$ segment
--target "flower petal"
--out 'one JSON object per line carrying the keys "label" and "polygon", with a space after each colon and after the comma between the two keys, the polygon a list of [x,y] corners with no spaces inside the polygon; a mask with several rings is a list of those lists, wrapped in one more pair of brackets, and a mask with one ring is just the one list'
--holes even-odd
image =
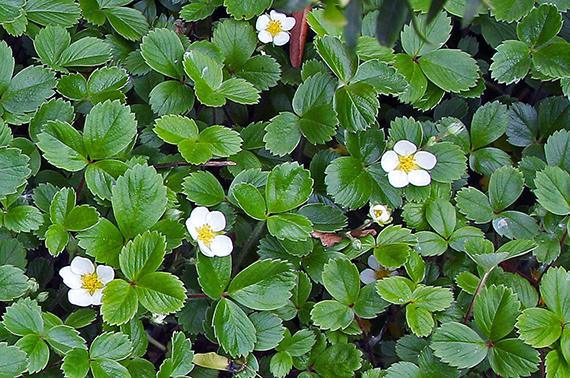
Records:
{"label": "flower petal", "polygon": [[368,284],[372,283],[376,281],[376,273],[374,270],[367,268],[368,269],[364,269],[360,274],[360,279],[364,284]]}
{"label": "flower petal", "polygon": [[282,30],[287,31],[291,30],[294,26],[295,26],[296,22],[295,18],[291,17],[286,17],[285,19],[281,21],[282,26]]}
{"label": "flower petal", "polygon": [[211,226],[214,232],[218,232],[224,230],[226,226],[226,220],[225,216],[222,212],[218,211],[212,211],[214,212],[210,212],[206,218],[207,224]]}
{"label": "flower petal", "polygon": [[199,240],[198,239],[198,244],[201,251],[205,256],[209,257],[213,257],[215,256],[213,252],[211,250],[203,241]]}
{"label": "flower petal", "polygon": [[273,41],[273,37],[268,31],[264,30],[263,30],[258,33],[258,39],[263,43],[269,43]]}
{"label": "flower petal", "polygon": [[426,151],[418,151],[414,156],[415,161],[418,166],[424,169],[429,170],[435,167],[437,160],[436,156]]}
{"label": "flower petal", "polygon": [[82,284],[81,280],[81,276],[74,273],[72,271],[70,266],[65,266],[67,267],[63,267],[59,272],[59,274],[63,279],[63,281],[65,285],[72,289],[77,289],[81,288]]}
{"label": "flower petal", "polygon": [[95,271],[95,267],[91,260],[83,257],[77,256],[71,262],[70,266],[73,273],[82,276],[83,274],[92,273]]}
{"label": "flower petal", "polygon": [[380,263],[377,260],[373,254],[371,254],[368,259],[368,261],[367,261],[370,268],[376,271],[377,270],[381,267]]}
{"label": "flower petal", "polygon": [[286,19],[286,15],[282,13],[278,12],[274,10],[271,10],[270,12],[270,16],[272,20],[277,20],[282,22],[282,21]]}
{"label": "flower petal", "polygon": [[84,289],[71,289],[68,293],[68,299],[70,303],[75,305],[84,307],[88,306],[92,304],[92,296]]}
{"label": "flower petal", "polygon": [[412,154],[417,151],[417,148],[415,144],[407,140],[400,140],[395,144],[393,148],[395,152],[402,156],[408,156]]}
{"label": "flower petal", "polygon": [[389,182],[393,187],[397,188],[401,188],[407,186],[409,183],[408,174],[402,171],[398,170],[394,170],[388,173],[388,178]]}
{"label": "flower petal", "polygon": [[96,290],[91,297],[91,304],[94,305],[102,305],[102,299],[103,293],[101,289],[97,290]]}
{"label": "flower petal", "polygon": [[395,170],[399,163],[399,159],[398,155],[395,151],[391,150],[384,153],[381,159],[381,165],[382,169],[386,172],[390,172],[394,170]]}
{"label": "flower petal", "polygon": [[232,241],[228,236],[224,235],[217,235],[213,240],[210,245],[213,255],[222,257],[227,256],[233,251],[233,245]]}
{"label": "flower petal", "polygon": [[277,46],[281,46],[287,44],[285,43],[289,42],[290,37],[288,33],[286,32],[279,32],[273,39],[273,43]]}
{"label": "flower petal", "polygon": [[192,210],[192,211],[188,220],[187,223],[189,222],[190,223],[190,227],[194,227],[194,228],[203,226],[207,221],[207,216],[210,212],[208,208],[206,207],[197,207]]}
{"label": "flower petal", "polygon": [[113,280],[115,276],[113,268],[105,265],[100,265],[98,266],[97,267],[97,275],[103,284],[106,284]]}
{"label": "flower petal", "polygon": [[197,227],[191,225],[190,218],[188,218],[185,223],[186,225],[186,227],[190,234],[192,238],[192,239],[196,240],[198,236]]}
{"label": "flower petal", "polygon": [[408,175],[408,179],[411,184],[417,186],[425,186],[429,185],[431,181],[431,177],[429,173],[427,171],[423,170],[413,170],[415,171],[411,171]]}
{"label": "flower petal", "polygon": [[264,14],[260,16],[259,16],[256,22],[256,28],[258,31],[265,30],[266,30],[270,21],[270,17],[268,15]]}

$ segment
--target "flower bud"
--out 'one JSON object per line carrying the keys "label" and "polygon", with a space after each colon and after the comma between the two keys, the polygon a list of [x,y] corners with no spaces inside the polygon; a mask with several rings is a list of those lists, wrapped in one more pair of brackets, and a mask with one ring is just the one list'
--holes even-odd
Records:
{"label": "flower bud", "polygon": [[379,224],[380,225],[384,225],[390,223],[391,219],[391,213],[386,206],[378,204],[374,204],[376,205],[371,206],[369,212],[369,214],[373,221]]}

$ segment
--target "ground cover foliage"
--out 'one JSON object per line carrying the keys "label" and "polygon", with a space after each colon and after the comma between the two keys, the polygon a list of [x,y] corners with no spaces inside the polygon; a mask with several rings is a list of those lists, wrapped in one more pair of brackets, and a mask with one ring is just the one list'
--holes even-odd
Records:
{"label": "ground cover foliage", "polygon": [[570,377],[570,266],[567,237],[570,208],[570,37],[569,1],[493,0],[333,0],[314,2],[302,0],[0,0],[0,318],[0,377],[213,377],[217,376],[415,378],[537,377],[564,378]]}

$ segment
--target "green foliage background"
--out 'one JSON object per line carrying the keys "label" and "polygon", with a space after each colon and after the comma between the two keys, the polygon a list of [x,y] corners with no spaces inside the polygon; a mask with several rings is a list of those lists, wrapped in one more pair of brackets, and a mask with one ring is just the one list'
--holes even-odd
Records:
{"label": "green foliage background", "polygon": [[[216,376],[414,378],[536,377],[563,378],[570,377],[570,264],[567,239],[570,210],[570,1],[492,0],[330,0],[318,2],[303,0],[0,0],[0,344],[0,377],[212,377]],[[102,307],[79,308],[70,304],[58,271],[77,255],[114,268],[116,278],[105,286]],[[438,157],[428,187],[393,188],[379,160],[399,140],[407,140]],[[224,212],[235,249],[231,256],[208,258],[200,252],[184,223],[197,205]],[[256,17],[273,9],[288,13],[306,9],[307,41],[296,34],[285,48],[257,41]],[[366,285],[359,279],[371,255],[395,274]],[[380,226],[368,218],[368,208],[377,203],[392,209],[392,224]],[[301,67],[291,65],[300,46],[305,48]],[[151,321],[157,315],[168,315],[165,323]]]}

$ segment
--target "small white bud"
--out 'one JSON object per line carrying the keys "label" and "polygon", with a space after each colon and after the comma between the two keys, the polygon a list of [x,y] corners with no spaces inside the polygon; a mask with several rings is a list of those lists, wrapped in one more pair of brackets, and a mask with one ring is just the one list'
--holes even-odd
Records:
{"label": "small white bud", "polygon": [[454,122],[447,127],[447,132],[451,135],[457,135],[463,131],[465,127],[462,122]]}

